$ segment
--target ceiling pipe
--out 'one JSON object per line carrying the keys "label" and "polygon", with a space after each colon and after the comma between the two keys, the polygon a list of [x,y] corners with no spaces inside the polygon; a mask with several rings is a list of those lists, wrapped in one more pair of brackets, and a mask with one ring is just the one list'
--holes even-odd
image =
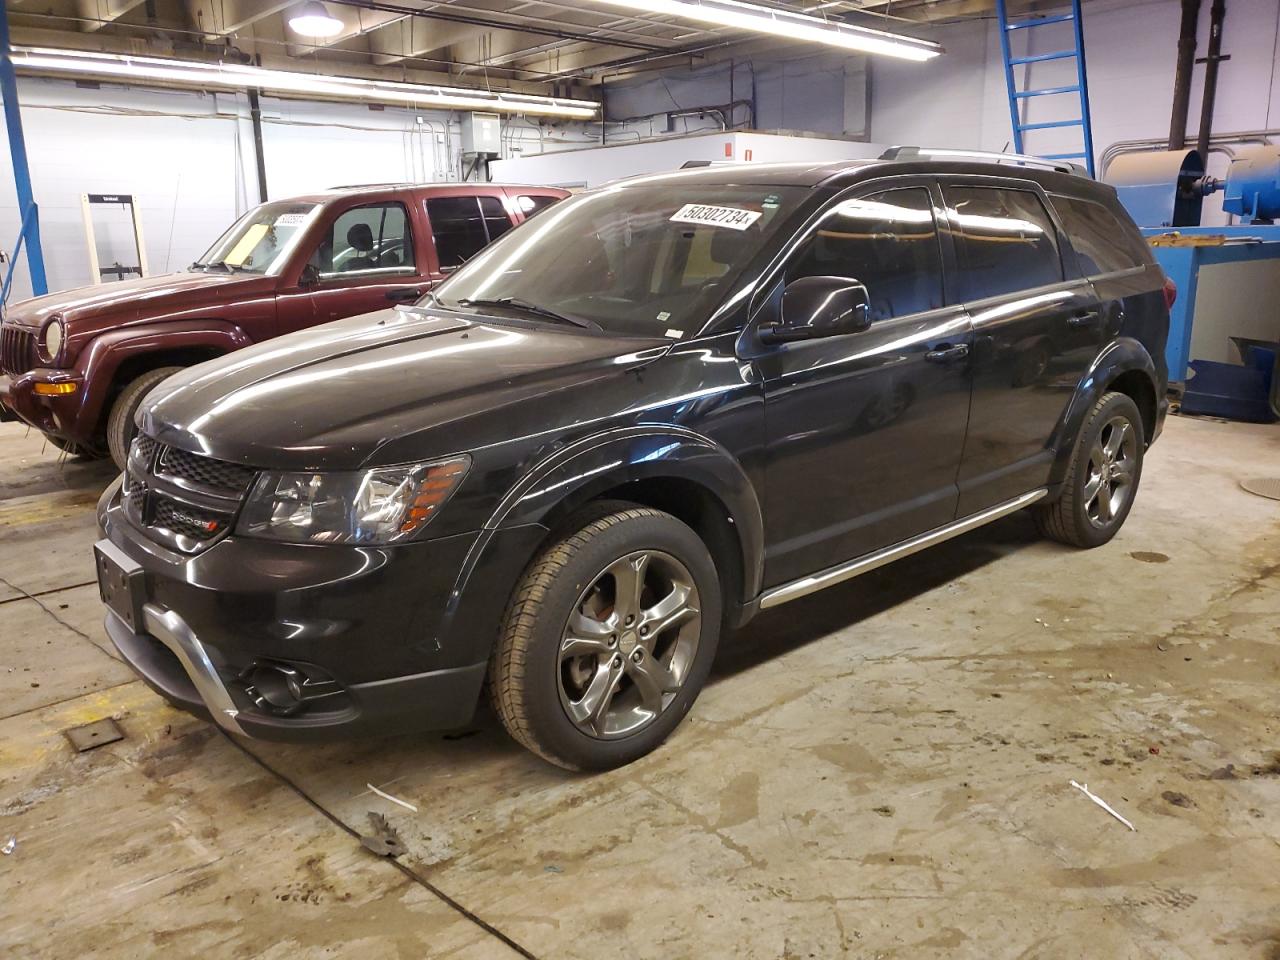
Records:
{"label": "ceiling pipe", "polygon": [[1219,65],[1221,59],[1221,38],[1225,15],[1225,0],[1213,0],[1210,15],[1210,35],[1205,65],[1205,72],[1202,103],[1197,145],[1201,160],[1207,167],[1209,142],[1211,135]]}
{"label": "ceiling pipe", "polygon": [[1192,77],[1195,56],[1198,22],[1201,0],[1181,0],[1181,21],[1178,45],[1168,150],[1181,150],[1185,145]]}
{"label": "ceiling pipe", "polygon": [[559,28],[545,28],[529,22],[507,22],[465,14],[449,12],[442,7],[420,8],[382,0],[329,0],[340,5],[361,9],[478,26],[493,30],[506,30],[556,38],[560,40],[595,43],[652,52],[657,52],[666,49],[661,45]]}

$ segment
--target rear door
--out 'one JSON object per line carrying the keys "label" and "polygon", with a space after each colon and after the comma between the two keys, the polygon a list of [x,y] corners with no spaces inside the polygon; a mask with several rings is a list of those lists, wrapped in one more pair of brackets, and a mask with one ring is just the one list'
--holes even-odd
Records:
{"label": "rear door", "polygon": [[[963,517],[1004,502],[1044,485],[1048,480],[1061,421],[1081,379],[1097,353],[1101,335],[1100,302],[1089,280],[1080,277],[1040,186],[1031,181],[974,177],[944,178],[946,213],[955,249],[955,276],[949,286],[967,309],[973,324],[973,397],[959,480],[960,495],[958,515]],[[1070,269],[1063,269],[1066,250]]]}
{"label": "rear door", "polygon": [[941,201],[927,178],[896,178],[889,184],[862,187],[833,201],[807,229],[788,256],[754,322],[776,321],[784,285],[805,276],[840,276],[864,284],[870,299],[872,326],[861,332],[784,344],[756,346],[753,360],[765,390],[768,460],[766,470],[766,586],[774,586],[949,523],[956,513],[956,484],[969,408],[968,323],[962,307],[945,304],[943,263],[950,250],[938,228]]}
{"label": "rear door", "polygon": [[425,253],[415,239],[414,220],[410,205],[399,199],[357,204],[336,212],[321,230],[303,268],[311,277],[310,285],[303,287],[302,303],[294,304],[294,309],[277,313],[281,333],[320,323],[387,308],[395,302],[416,300],[427,288],[429,278]]}
{"label": "rear door", "polygon": [[487,245],[500,237],[514,226],[514,222],[501,193],[479,193],[473,194],[453,193],[428,197],[424,203],[433,241],[436,269],[441,277],[446,276],[468,261]]}
{"label": "rear door", "polygon": [[[1161,345],[1166,341],[1167,327],[1159,270],[1149,247],[1135,226],[1100,201],[1051,193],[1050,201],[1074,251],[1074,259],[1080,274],[1089,279],[1100,302],[1099,347],[1122,334],[1135,337],[1146,345]],[[1158,365],[1163,358],[1163,351],[1158,349],[1151,354]]]}

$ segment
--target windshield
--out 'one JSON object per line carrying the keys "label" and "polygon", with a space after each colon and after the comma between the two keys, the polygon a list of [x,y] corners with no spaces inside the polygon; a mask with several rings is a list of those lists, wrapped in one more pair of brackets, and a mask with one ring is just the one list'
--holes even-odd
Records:
{"label": "windshield", "polygon": [[607,187],[562,201],[484,250],[437,290],[433,297],[446,307],[469,307],[483,311],[502,307],[534,317],[532,308],[619,335],[683,339],[697,334],[750,260],[809,191],[798,187],[686,183]]}
{"label": "windshield", "polygon": [[252,209],[228,229],[200,259],[193,264],[191,269],[265,274],[278,271],[319,208],[316,203],[282,201],[263,204]]}

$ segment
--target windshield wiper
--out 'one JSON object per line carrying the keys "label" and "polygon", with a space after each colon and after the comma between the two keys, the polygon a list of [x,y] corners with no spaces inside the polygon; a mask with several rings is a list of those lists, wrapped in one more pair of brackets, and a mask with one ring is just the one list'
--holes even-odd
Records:
{"label": "windshield wiper", "polygon": [[520,298],[510,297],[500,297],[498,298],[462,298],[457,301],[460,305],[481,307],[488,306],[503,307],[582,328],[598,330],[602,329],[597,323],[585,319],[562,314]]}
{"label": "windshield wiper", "polygon": [[218,269],[228,273],[239,272],[247,272],[247,268],[243,266],[230,264],[224,260],[218,260],[205,263],[195,262],[191,263],[191,268],[204,269]]}

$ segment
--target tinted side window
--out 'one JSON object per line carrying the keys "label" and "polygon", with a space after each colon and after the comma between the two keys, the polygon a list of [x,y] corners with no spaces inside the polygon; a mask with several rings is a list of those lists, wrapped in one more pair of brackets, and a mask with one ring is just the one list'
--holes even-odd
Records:
{"label": "tinted side window", "polygon": [[858,280],[868,289],[873,321],[920,312],[943,306],[942,273],[938,238],[929,191],[923,188],[903,188],[839,203],[825,214],[786,272],[786,282],[808,276],[837,276]]}
{"label": "tinted side window", "polygon": [[1063,277],[1055,230],[1045,207],[1036,194],[1024,190],[984,187],[953,187],[945,189],[955,236],[961,300],[969,301],[1059,282]]}
{"label": "tinted side window", "polygon": [[521,195],[516,199],[520,209],[527,219],[557,202],[559,198],[547,196],[537,196]]}
{"label": "tinted side window", "polygon": [[493,241],[509,230],[513,225],[501,200],[490,196],[478,198],[487,230],[489,243]]}
{"label": "tinted side window", "polygon": [[399,203],[365,205],[350,209],[338,216],[310,259],[310,263],[323,277],[363,271],[392,269],[402,272],[415,273],[415,261],[406,207]]}
{"label": "tinted side window", "polygon": [[426,205],[436,246],[440,267],[446,269],[458,267],[480,251],[488,242],[485,224],[476,196],[447,196],[427,199]]}
{"label": "tinted side window", "polygon": [[1122,221],[1102,204],[1075,198],[1053,195],[1051,199],[1075,250],[1081,271],[1090,276],[1128,269],[1149,263],[1151,256],[1146,244],[1136,229]]}

